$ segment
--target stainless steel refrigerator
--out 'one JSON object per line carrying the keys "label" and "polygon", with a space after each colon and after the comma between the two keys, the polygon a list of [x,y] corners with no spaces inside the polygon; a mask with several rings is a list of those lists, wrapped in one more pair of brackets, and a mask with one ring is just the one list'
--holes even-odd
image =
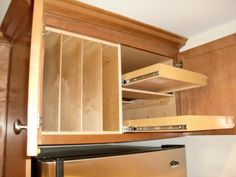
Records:
{"label": "stainless steel refrigerator", "polygon": [[46,147],[40,148],[41,152],[38,157],[33,160],[32,176],[35,177],[186,177],[186,171],[185,148],[181,145],[166,145],[159,147],[149,147],[114,145],[98,145],[94,146],[83,146],[61,147]]}

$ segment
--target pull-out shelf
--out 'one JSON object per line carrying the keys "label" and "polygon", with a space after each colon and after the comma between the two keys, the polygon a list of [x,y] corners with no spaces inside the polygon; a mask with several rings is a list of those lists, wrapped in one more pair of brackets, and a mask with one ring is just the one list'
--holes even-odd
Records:
{"label": "pull-out shelf", "polygon": [[178,68],[163,64],[158,63],[144,68],[140,69],[127,73],[122,76],[123,83],[123,87],[124,87],[149,91],[156,91],[164,93],[173,92],[189,89],[204,86],[207,84],[207,78],[205,75],[190,71]]}
{"label": "pull-out shelf", "polygon": [[126,132],[176,132],[195,131],[208,130],[233,128],[235,126],[233,117],[231,116],[197,116],[189,115],[187,116],[176,116],[170,117],[150,118],[146,119],[124,120],[123,123],[123,131]]}

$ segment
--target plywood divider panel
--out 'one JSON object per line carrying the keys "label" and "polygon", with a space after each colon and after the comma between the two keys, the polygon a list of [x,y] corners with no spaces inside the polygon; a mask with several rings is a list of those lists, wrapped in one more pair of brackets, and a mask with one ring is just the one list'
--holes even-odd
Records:
{"label": "plywood divider panel", "polygon": [[82,107],[82,70],[83,72],[82,65],[82,40],[74,37],[63,35],[62,40],[62,63],[61,98],[61,117],[60,119],[61,123],[61,127],[60,131],[81,131]]}
{"label": "plywood divider panel", "polygon": [[170,98],[166,98],[158,100],[153,101],[141,100],[134,100],[134,102],[136,103],[123,105],[123,118],[124,120],[131,119],[138,119],[155,117],[159,117],[176,116],[176,106],[175,97],[168,97]]}
{"label": "plywood divider panel", "polygon": [[58,120],[59,120],[58,110],[59,106],[59,89],[60,67],[60,55],[61,35],[56,33],[49,32],[46,36],[45,39],[45,53],[44,60],[43,93],[43,104],[42,119],[43,123],[42,127],[43,131],[54,131],[59,130]]}
{"label": "plywood divider panel", "polygon": [[102,104],[103,106],[102,97],[102,45],[99,43],[94,42],[86,40],[83,40],[83,112],[82,127],[82,131],[102,131]]}
{"label": "plywood divider panel", "polygon": [[119,63],[120,61],[118,57],[118,48],[105,45],[103,45],[102,55],[103,69],[102,67],[103,76],[102,80],[103,84],[103,130],[106,131],[119,131],[119,127],[120,107],[120,102],[121,100],[119,99],[121,94],[120,88],[119,69]]}

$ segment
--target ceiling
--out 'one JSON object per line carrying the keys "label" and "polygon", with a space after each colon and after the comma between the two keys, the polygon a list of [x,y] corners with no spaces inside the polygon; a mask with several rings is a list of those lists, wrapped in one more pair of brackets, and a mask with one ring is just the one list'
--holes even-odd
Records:
{"label": "ceiling", "polygon": [[91,0],[79,0],[81,1],[119,14],[153,25],[189,38],[194,35],[198,34],[229,22],[236,20],[236,0],[101,0],[97,1]]}

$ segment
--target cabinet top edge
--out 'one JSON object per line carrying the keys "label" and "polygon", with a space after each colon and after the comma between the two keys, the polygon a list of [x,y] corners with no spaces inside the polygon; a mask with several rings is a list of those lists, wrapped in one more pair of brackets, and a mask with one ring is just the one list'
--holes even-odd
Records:
{"label": "cabinet top edge", "polygon": [[157,27],[135,20],[125,16],[121,15],[84,3],[76,1],[70,0],[66,0],[62,1],[58,0],[45,0],[44,8],[44,12],[76,20],[82,21],[87,23],[105,27],[117,31],[128,32],[133,35],[139,35],[140,37],[147,38],[158,41],[161,41],[179,49],[186,43],[187,39],[186,37],[179,35]]}
{"label": "cabinet top edge", "polygon": [[46,25],[45,30],[48,31],[58,33],[65,35],[67,35],[72,37],[76,37],[82,39],[91,41],[100,43],[106,45],[108,45],[114,47],[119,47],[120,45],[120,44],[109,42],[108,42],[104,40],[98,39],[91,37],[83,35],[82,35],[75,33],[71,32],[56,28],[47,26]]}

